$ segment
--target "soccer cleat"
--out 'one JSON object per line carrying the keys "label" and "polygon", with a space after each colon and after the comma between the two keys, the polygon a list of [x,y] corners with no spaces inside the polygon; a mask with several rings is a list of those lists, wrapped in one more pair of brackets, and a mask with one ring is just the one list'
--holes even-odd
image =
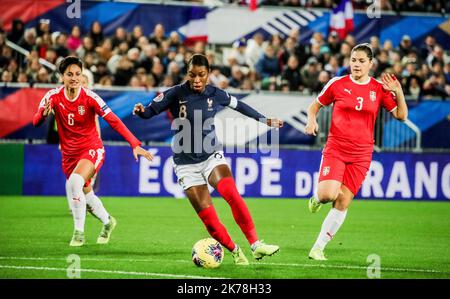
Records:
{"label": "soccer cleat", "polygon": [[235,264],[240,266],[244,266],[249,265],[249,261],[248,260],[244,254],[241,248],[237,245],[238,249],[236,252],[231,252]]}
{"label": "soccer cleat", "polygon": [[84,245],[85,240],[84,236],[84,232],[83,232],[76,230],[75,230],[72,238],[70,244],[71,247],[79,247]]}
{"label": "soccer cleat", "polygon": [[278,252],[279,250],[279,246],[275,245],[271,245],[265,244],[263,241],[259,241],[254,247],[252,245],[252,252],[253,256],[256,260],[260,260],[261,259],[265,256],[270,256]]}
{"label": "soccer cleat", "polygon": [[313,195],[309,200],[308,205],[309,210],[311,213],[315,213],[319,211],[322,206],[322,203],[316,201]]}
{"label": "soccer cleat", "polygon": [[324,256],[324,253],[322,249],[318,248],[312,248],[309,254],[309,259],[318,260],[320,260],[323,261],[328,259]]}
{"label": "soccer cleat", "polygon": [[115,218],[111,216],[109,216],[110,221],[108,224],[104,225],[100,234],[97,240],[97,244],[106,244],[109,242],[111,235],[112,231],[113,231],[117,224],[117,222]]}

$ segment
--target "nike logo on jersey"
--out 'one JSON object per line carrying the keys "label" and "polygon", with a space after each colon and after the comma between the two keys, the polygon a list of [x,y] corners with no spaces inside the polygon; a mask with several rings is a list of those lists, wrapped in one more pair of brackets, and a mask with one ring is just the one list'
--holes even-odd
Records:
{"label": "nike logo on jersey", "polygon": [[65,106],[61,103],[59,103],[60,107],[61,105],[64,110],[65,108]]}
{"label": "nike logo on jersey", "polygon": [[183,104],[188,102],[187,101],[183,101],[181,100],[180,99],[179,104]]}
{"label": "nike logo on jersey", "polygon": [[344,89],[344,91],[345,91],[349,94],[351,94],[351,88],[350,90],[348,89]]}

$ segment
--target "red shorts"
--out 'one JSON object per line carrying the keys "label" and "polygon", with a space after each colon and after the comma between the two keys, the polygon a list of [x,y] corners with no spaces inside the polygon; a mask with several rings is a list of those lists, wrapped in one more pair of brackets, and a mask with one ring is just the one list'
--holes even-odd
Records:
{"label": "red shorts", "polygon": [[[105,151],[103,146],[99,147],[95,147],[91,149],[82,150],[78,156],[73,156],[65,157],[63,156],[62,164],[62,168],[65,175],[67,179],[68,179],[80,160],[85,159],[90,161],[94,164],[95,172],[96,173],[99,171],[104,162],[105,156]],[[89,186],[91,179],[85,183],[85,187]]]}
{"label": "red shorts", "polygon": [[335,180],[341,182],[355,195],[357,194],[369,170],[371,162],[371,155],[363,159],[359,158],[355,161],[349,160],[337,154],[323,153],[322,158],[319,176],[319,182],[327,180]]}

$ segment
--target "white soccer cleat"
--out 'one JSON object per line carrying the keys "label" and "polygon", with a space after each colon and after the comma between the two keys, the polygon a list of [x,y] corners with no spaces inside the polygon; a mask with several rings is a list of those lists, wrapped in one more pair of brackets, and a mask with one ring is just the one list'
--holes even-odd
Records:
{"label": "white soccer cleat", "polygon": [[70,244],[71,247],[80,247],[84,245],[85,240],[84,236],[84,232],[83,232],[76,230],[75,230],[72,238]]}
{"label": "white soccer cleat", "polygon": [[328,259],[324,256],[324,253],[322,249],[318,248],[312,248],[309,254],[309,259],[318,260],[323,261]]}
{"label": "white soccer cleat", "polygon": [[259,260],[266,256],[271,256],[279,251],[279,246],[275,245],[273,245],[265,244],[264,241],[260,241],[252,248],[252,252],[254,259]]}
{"label": "white soccer cleat", "polygon": [[108,224],[104,225],[102,230],[97,240],[97,244],[106,244],[109,242],[112,232],[116,226],[117,224],[117,222],[115,218],[109,215],[110,221]]}

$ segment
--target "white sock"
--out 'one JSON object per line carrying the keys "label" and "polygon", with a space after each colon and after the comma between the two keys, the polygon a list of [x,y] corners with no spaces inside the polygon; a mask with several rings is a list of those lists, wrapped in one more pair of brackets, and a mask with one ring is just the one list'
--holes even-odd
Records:
{"label": "white sock", "polygon": [[343,211],[338,210],[334,208],[332,208],[324,220],[318,237],[313,247],[314,248],[319,248],[323,251],[327,244],[334,236],[337,232],[343,223],[347,214],[347,210]]}
{"label": "white sock", "polygon": [[316,189],[313,194],[313,201],[315,201],[317,203],[321,203],[318,196],[318,190]]}
{"label": "white sock", "polygon": [[104,207],[101,201],[95,194],[93,190],[90,191],[90,192],[85,195],[87,204],[90,212],[96,217],[105,225],[109,223],[109,215],[105,208]]}
{"label": "white sock", "polygon": [[72,173],[69,178],[66,182],[66,193],[68,201],[72,211],[74,222],[74,228],[79,231],[84,232],[85,219],[86,213],[86,199],[83,190],[83,186],[85,182],[83,177],[80,174]]}

